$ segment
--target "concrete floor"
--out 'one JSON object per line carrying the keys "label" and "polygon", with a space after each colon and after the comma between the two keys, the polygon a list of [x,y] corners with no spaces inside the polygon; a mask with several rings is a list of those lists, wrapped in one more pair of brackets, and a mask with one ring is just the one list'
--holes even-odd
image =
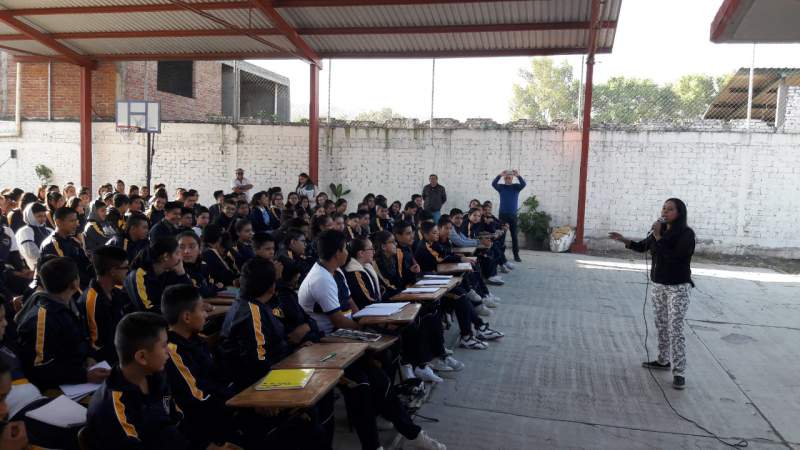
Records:
{"label": "concrete floor", "polygon": [[[451,449],[605,448],[614,449],[726,448],[671,412],[649,372],[639,366],[644,359],[642,307],[647,287],[643,259],[617,259],[523,251],[523,263],[506,277],[507,285],[492,290],[504,300],[490,324],[507,334],[487,351],[456,350],[456,357],[468,366],[438,386],[420,413],[441,421],[422,425]],[[671,374],[659,371],[655,376],[676,409],[724,438],[748,438],[750,448],[800,448],[800,294],[800,277],[760,269],[696,264],[694,278],[698,288],[693,291],[686,330],[688,365],[686,391],[671,388]],[[651,304],[647,304],[651,359],[655,349]]]}

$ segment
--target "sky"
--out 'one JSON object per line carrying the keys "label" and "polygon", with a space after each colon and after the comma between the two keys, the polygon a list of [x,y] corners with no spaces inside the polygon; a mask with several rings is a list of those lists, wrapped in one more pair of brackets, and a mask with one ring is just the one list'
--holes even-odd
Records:
{"label": "sky", "polygon": [[[522,57],[436,59],[434,78],[431,59],[381,60],[324,60],[320,80],[320,116],[327,117],[329,98],[331,115],[338,118],[353,118],[360,112],[390,108],[401,116],[428,119],[431,114],[431,83],[435,80],[433,100],[434,116],[438,118],[490,118],[502,123],[509,121],[513,84],[522,82],[518,72],[530,66],[530,58]],[[686,74],[698,73],[720,75],[750,66],[753,56],[753,46],[749,44],[715,44],[710,41],[710,25],[723,0],[623,0],[613,52],[596,56],[595,83],[600,83],[613,76],[647,78],[663,83],[674,81]],[[306,63],[296,60],[250,61],[290,78],[292,118],[307,117],[309,97],[309,69]],[[760,44],[755,48],[755,67],[800,67],[800,45]],[[568,60],[574,68],[576,80],[580,78],[581,56],[555,56],[553,60]]]}

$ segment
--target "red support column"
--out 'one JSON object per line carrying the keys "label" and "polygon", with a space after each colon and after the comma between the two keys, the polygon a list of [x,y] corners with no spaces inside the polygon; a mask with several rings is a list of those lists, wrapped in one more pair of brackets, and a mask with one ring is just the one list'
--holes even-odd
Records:
{"label": "red support column", "polygon": [[310,93],[309,116],[309,176],[319,185],[320,180],[318,179],[319,165],[318,156],[319,158],[319,76],[320,68],[315,64],[310,64]]}
{"label": "red support column", "polygon": [[89,192],[93,192],[92,187],[92,126],[91,91],[92,69],[88,66],[81,66],[80,89],[80,162],[81,160],[80,175],[81,185],[89,188]]}

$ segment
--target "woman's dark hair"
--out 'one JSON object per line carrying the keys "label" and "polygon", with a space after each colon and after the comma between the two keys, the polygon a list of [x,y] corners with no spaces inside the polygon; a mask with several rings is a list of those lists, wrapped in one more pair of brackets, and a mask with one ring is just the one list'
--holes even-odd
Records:
{"label": "woman's dark hair", "polygon": [[393,234],[388,231],[385,230],[374,233],[372,236],[373,245],[375,249],[375,254],[376,258],[389,258],[389,255],[386,255],[383,250],[383,245],[385,245],[389,240],[393,238]]}
{"label": "woman's dark hair", "polygon": [[223,229],[220,225],[216,224],[210,224],[203,229],[202,238],[204,244],[214,244],[218,243],[222,238],[223,234]]}
{"label": "woman's dark hair", "polygon": [[47,208],[51,211],[51,214],[55,209],[56,208],[52,205],[63,198],[63,197],[60,193],[53,191],[47,193],[46,199],[46,204]]}
{"label": "woman's dark hair", "polygon": [[345,204],[349,203],[348,202],[347,200],[343,198],[338,198],[340,199],[336,200],[335,205],[337,208],[342,205]]}
{"label": "woman's dark hair", "polygon": [[324,197],[327,201],[328,197],[327,194],[325,192],[321,192],[317,194],[315,198],[315,204],[318,206],[323,206],[321,205],[320,204],[320,198],[324,196]]}
{"label": "woman's dark hair", "polygon": [[151,265],[159,260],[163,255],[170,255],[176,251],[178,247],[178,243],[175,237],[169,236],[164,236],[150,242],[149,246],[135,257],[131,265],[132,269],[136,269]]}
{"label": "woman's dark hair", "polygon": [[375,197],[375,201],[376,205],[379,205],[385,207],[383,208],[387,208],[387,198],[384,196],[379,194]]}
{"label": "woman's dark hair", "polygon": [[232,230],[232,234],[231,239],[238,241],[238,236],[241,231],[248,225],[252,225],[252,223],[249,219],[244,218],[235,220],[234,226],[230,229]]}
{"label": "woman's dark hair", "polygon": [[42,204],[37,202],[38,203],[34,203],[31,209],[34,214],[38,213],[47,212],[47,208],[43,205]]}
{"label": "woman's dark hair", "polygon": [[252,200],[251,198],[251,203],[253,207],[260,207],[261,205],[260,203],[262,198],[267,195],[267,191],[259,191],[253,195]]}
{"label": "woman's dark hair", "polygon": [[289,199],[292,197],[294,197],[298,200],[294,203],[299,203],[299,194],[298,194],[295,192],[289,192],[286,197],[287,203],[289,203]]}
{"label": "woman's dark hair", "polygon": [[66,206],[68,207],[76,210],[77,212],[77,209],[80,205],[80,199],[77,197],[72,197],[67,201]]}
{"label": "woman's dark hair", "polygon": [[314,183],[310,176],[306,173],[300,173],[298,177],[303,177],[307,178],[305,184],[303,184],[298,181],[298,185],[297,186],[298,188],[307,186],[311,185],[313,187]]}
{"label": "woman's dark hair", "polygon": [[358,252],[363,251],[367,248],[367,244],[370,242],[366,237],[357,236],[349,242],[349,256],[348,261],[351,259],[356,257]]}
{"label": "woman's dark hair", "polygon": [[242,268],[240,278],[240,290],[243,295],[250,298],[256,298],[265,294],[275,283],[275,271],[273,263],[263,258],[256,256],[248,261]]}
{"label": "woman's dark hair", "polygon": [[186,237],[191,238],[196,241],[197,245],[201,247],[201,241],[197,234],[192,230],[187,230],[180,233],[176,236],[176,239],[179,243],[180,239],[181,239]]}
{"label": "woman's dark hair", "polygon": [[24,210],[27,205],[38,201],[38,197],[34,194],[29,192],[27,192],[22,195],[20,203],[20,210]]}
{"label": "woman's dark hair", "polygon": [[311,227],[311,233],[314,238],[321,233],[322,226],[333,220],[330,216],[325,215],[323,216],[318,216],[313,219]]}
{"label": "woman's dark hair", "polygon": [[668,202],[672,202],[675,206],[678,213],[678,217],[672,224],[673,228],[678,229],[684,228],[688,226],[687,209],[685,203],[681,200],[677,198],[670,198],[665,201]]}

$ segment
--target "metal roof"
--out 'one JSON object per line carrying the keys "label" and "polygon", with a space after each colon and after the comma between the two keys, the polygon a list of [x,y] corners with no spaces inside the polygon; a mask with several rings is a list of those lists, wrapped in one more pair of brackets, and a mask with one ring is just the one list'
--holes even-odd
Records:
{"label": "metal roof", "polygon": [[[788,86],[800,86],[800,68],[754,68],[753,85],[752,118],[759,120],[774,121],[776,113],[778,86],[782,81]],[[725,120],[746,119],[747,115],[749,80],[750,68],[740,68],[720,91],[709,107],[704,115],[704,119],[721,119]]]}
{"label": "metal roof", "polygon": [[[297,57],[315,62],[322,58],[438,57],[533,55],[588,53],[592,0],[311,0],[3,0],[0,12],[0,47],[24,60],[62,59],[81,64],[91,61],[161,59],[264,59]],[[596,52],[611,52],[622,0],[603,0],[597,24]]]}
{"label": "metal roof", "polygon": [[796,43],[800,41],[800,4],[797,0],[724,0],[719,9],[711,26],[711,41],[718,43]]}

